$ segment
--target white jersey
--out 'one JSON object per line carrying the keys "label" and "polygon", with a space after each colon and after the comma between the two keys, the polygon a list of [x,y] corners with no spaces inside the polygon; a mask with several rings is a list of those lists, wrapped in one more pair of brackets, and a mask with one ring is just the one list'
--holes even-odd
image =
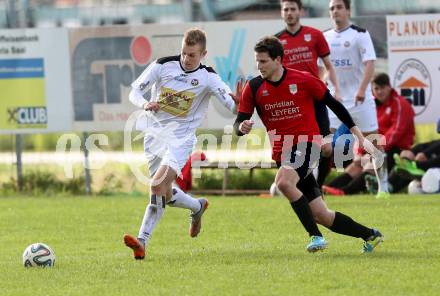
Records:
{"label": "white jersey", "polygon": [[[235,103],[230,95],[231,91],[229,87],[225,84],[212,68],[201,65],[196,69],[192,71],[185,71],[180,64],[180,56],[172,56],[159,59],[150,64],[136,80],[132,84],[132,90],[129,97],[131,102],[135,105],[141,108],[147,102],[143,97],[150,88],[152,90],[150,102],[158,102],[160,105],[160,109],[157,113],[151,114],[147,129],[154,129],[164,130],[164,137],[169,137],[169,131],[172,131],[172,136],[181,142],[195,141],[195,131],[200,125],[205,116],[208,109],[209,99],[211,95],[215,95],[220,102],[227,108],[233,112],[236,110]],[[171,145],[176,144],[168,142]]]}
{"label": "white jersey", "polygon": [[[376,60],[376,55],[370,35],[367,30],[352,25],[344,30],[339,32],[333,29],[324,32],[324,35],[330,48],[330,58],[335,69],[340,88],[340,93],[342,97],[344,106],[349,109],[355,106],[355,97],[359,87],[363,79],[364,71],[364,62],[371,60]],[[365,100],[373,100],[370,83],[366,88]],[[333,87],[329,81],[329,89],[333,92]]]}

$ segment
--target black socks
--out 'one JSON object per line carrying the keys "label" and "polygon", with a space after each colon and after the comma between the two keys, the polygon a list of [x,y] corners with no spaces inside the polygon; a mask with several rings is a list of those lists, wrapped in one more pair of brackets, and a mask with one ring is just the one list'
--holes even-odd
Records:
{"label": "black socks", "polygon": [[373,230],[362,225],[356,222],[351,218],[339,212],[335,212],[335,218],[333,224],[329,229],[334,232],[350,236],[364,239],[365,241],[373,235]]}
{"label": "black socks", "polygon": [[309,234],[309,236],[322,236],[321,232],[320,232],[316,223],[314,220],[311,210],[308,204],[308,202],[304,195],[301,198],[296,201],[292,202],[291,201],[291,205],[296,214],[304,227]]}

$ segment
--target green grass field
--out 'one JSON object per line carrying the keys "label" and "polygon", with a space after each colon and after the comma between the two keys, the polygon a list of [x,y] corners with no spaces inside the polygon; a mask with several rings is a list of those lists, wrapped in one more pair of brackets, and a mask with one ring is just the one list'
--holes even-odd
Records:
{"label": "green grass field", "polygon": [[[209,209],[204,217],[202,233],[194,240],[188,236],[188,212],[180,209],[168,208],[151,241],[146,260],[140,262],[133,259],[130,251],[121,243],[124,232],[136,234],[144,211],[145,199],[137,197],[26,197],[0,198],[0,248],[1,256],[0,263],[1,295],[303,295],[439,295],[440,249],[439,225],[440,221],[440,196],[431,195],[419,196],[397,195],[388,200],[377,200],[369,196],[355,196],[348,198],[328,197],[327,201],[331,208],[344,212],[360,222],[379,228],[387,239],[373,254],[360,254],[361,240],[334,234],[324,229],[323,233],[329,241],[329,248],[322,253],[310,254],[305,251],[307,236],[286,200],[279,198],[259,198],[251,197],[229,198],[211,197]],[[40,241],[49,244],[58,256],[55,268],[24,268],[21,261],[22,251],[31,243]]]}

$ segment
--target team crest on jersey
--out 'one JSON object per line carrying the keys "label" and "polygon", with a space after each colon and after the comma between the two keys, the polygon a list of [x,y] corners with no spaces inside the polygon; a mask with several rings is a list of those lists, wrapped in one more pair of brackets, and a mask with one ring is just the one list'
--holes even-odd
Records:
{"label": "team crest on jersey", "polygon": [[350,42],[349,41],[345,41],[344,46],[345,47],[350,47]]}
{"label": "team crest on jersey", "polygon": [[262,96],[268,96],[269,94],[269,93],[265,88],[262,92]]}
{"label": "team crest on jersey", "polygon": [[297,92],[297,84],[290,84],[289,86],[289,90],[292,95],[296,94]]}
{"label": "team crest on jersey", "polygon": [[281,39],[283,40],[280,40],[282,44],[282,45],[286,45],[287,44],[287,40],[285,39]]}
{"label": "team crest on jersey", "polygon": [[197,86],[199,83],[200,82],[196,79],[192,79],[191,81],[191,85],[193,86]]}
{"label": "team crest on jersey", "polygon": [[311,40],[311,34],[304,34],[304,39],[306,42],[310,42]]}

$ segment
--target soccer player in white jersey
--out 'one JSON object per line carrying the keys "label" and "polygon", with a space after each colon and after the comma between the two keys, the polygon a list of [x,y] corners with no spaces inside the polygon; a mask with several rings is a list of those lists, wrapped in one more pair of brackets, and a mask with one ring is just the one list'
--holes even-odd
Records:
{"label": "soccer player in white jersey", "polygon": [[[236,105],[239,99],[211,68],[200,63],[207,53],[206,48],[206,35],[202,30],[195,28],[185,32],[180,55],[161,58],[151,63],[133,83],[129,98],[134,105],[145,110],[149,113],[146,134],[144,140],[144,148],[149,164],[149,172],[152,177],[150,188],[150,201],[146,208],[142,223],[137,237],[128,234],[124,235],[124,243],[133,250],[135,259],[143,259],[145,255],[145,250],[153,231],[163,214],[166,206],[177,207],[192,210],[191,221],[189,232],[191,237],[196,237],[200,233],[202,216],[208,205],[208,201],[202,198],[196,199],[172,185],[188,159],[196,142],[195,131],[200,125],[208,110],[209,97],[213,95],[229,110],[236,113]],[[152,92],[150,101],[145,101],[144,96],[150,88]]]}
{"label": "soccer player in white jersey", "polygon": [[[323,33],[330,47],[330,58],[335,68],[343,104],[350,113],[355,123],[360,129],[365,136],[378,133],[378,126],[376,108],[371,88],[370,82],[374,73],[374,65],[376,58],[374,47],[369,33],[367,30],[354,25],[350,23],[351,5],[351,0],[330,0],[329,5],[330,15],[335,27]],[[353,164],[347,167],[346,171],[347,183],[355,176],[359,175],[362,171],[359,158],[355,158]],[[331,110],[329,110],[330,126],[333,133],[342,123]],[[329,80],[329,90],[334,88]],[[386,174],[386,170],[382,170],[380,174]],[[382,176],[385,181],[387,176]]]}
{"label": "soccer player in white jersey", "polygon": [[[361,129],[364,134],[375,132],[378,128],[374,100],[371,89],[370,83],[374,70],[374,64],[376,56],[371,38],[367,30],[356,26],[350,23],[350,0],[331,0],[329,6],[331,19],[334,21],[334,28],[330,30],[325,31],[324,35],[330,47],[330,58],[335,68],[343,104],[349,111],[355,122]],[[330,116],[331,122],[331,128],[336,129],[340,126],[340,121],[336,120],[336,117],[332,112]],[[333,88],[330,80],[329,87]]]}

